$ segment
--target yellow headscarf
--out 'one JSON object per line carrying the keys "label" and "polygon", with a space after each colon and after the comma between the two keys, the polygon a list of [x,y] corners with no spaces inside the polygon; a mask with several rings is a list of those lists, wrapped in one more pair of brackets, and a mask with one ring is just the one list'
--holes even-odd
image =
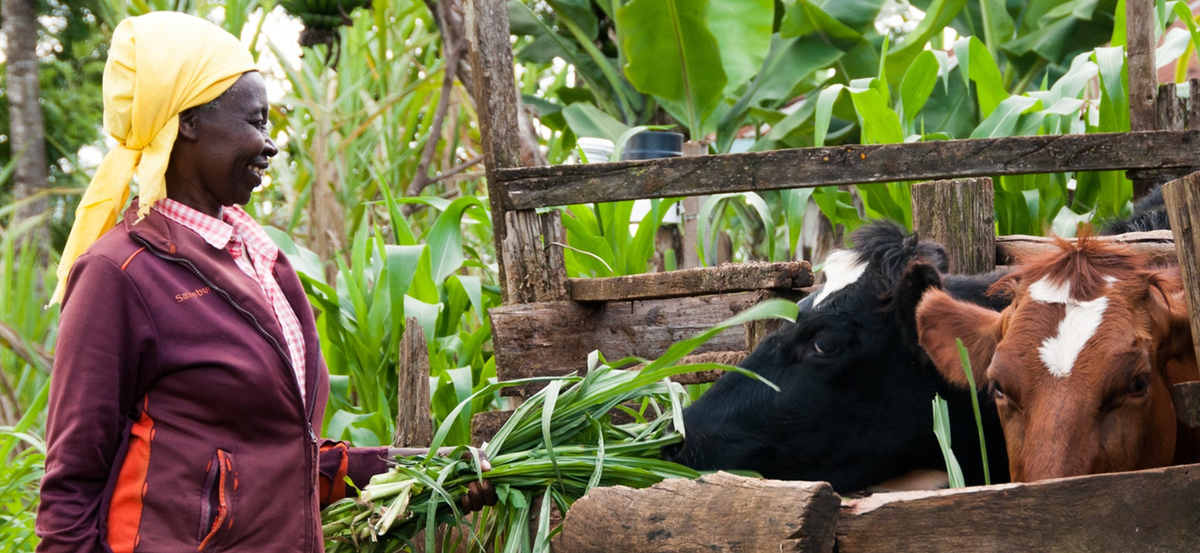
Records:
{"label": "yellow headscarf", "polygon": [[166,196],[164,176],[178,129],[180,111],[212,101],[233,85],[243,73],[257,69],[249,50],[233,35],[202,18],[175,12],[154,12],[124,20],[115,29],[103,76],[104,128],[120,144],[107,154],[91,181],[78,206],[75,220],[57,271],[58,283],[51,303],[60,301],[72,266],[76,259],[114,224],[129,195],[129,183],[136,170],[139,183],[139,220],[147,214],[152,204]]}

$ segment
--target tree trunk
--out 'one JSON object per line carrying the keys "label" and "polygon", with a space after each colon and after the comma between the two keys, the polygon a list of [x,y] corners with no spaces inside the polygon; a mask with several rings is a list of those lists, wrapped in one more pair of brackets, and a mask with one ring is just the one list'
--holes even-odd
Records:
{"label": "tree trunk", "polygon": [[[7,88],[10,122],[9,136],[13,157],[17,160],[13,176],[14,180],[13,195],[15,201],[21,204],[16,213],[16,221],[43,215],[47,210],[48,169],[46,160],[43,118],[39,101],[40,91],[38,79],[37,36],[38,25],[35,10],[35,0],[3,0],[3,30],[7,43]],[[48,239],[48,226],[43,222],[35,228],[32,243],[45,243]]]}

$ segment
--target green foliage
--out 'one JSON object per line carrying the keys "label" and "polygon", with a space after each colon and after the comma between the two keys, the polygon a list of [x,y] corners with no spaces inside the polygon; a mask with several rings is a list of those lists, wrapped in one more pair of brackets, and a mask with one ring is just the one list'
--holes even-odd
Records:
{"label": "green foliage", "polygon": [[10,227],[8,236],[0,242],[0,325],[15,335],[17,348],[0,347],[0,552],[31,551],[37,541],[34,531],[34,520],[46,448],[40,436],[44,425],[49,371],[43,352],[53,344],[57,322],[57,310],[43,310],[53,284],[50,274],[40,257],[47,254],[37,245],[29,244],[18,230]]}
{"label": "green foliage", "polygon": [[604,203],[592,205],[574,205],[566,207],[562,219],[569,246],[565,247],[564,258],[568,277],[607,277],[645,273],[655,253],[655,237],[665,215],[679,199],[650,200],[651,210],[637,225],[636,232],[631,233],[631,216],[634,205],[633,201]]}
{"label": "green foliage", "polygon": [[[296,244],[285,234],[271,228],[272,237],[296,265],[310,299],[320,312],[317,322],[323,352],[331,373],[330,401],[322,435],[336,439],[346,439],[360,446],[390,444],[394,432],[401,337],[408,317],[414,317],[425,333],[431,368],[432,409],[435,422],[444,422],[450,409],[495,378],[494,362],[482,346],[491,337],[486,310],[499,304],[498,289],[484,286],[480,276],[467,274],[463,266],[483,267],[479,260],[465,257],[462,242],[463,224],[490,227],[490,217],[480,199],[466,196],[445,204],[429,201],[432,208],[442,211],[424,237],[425,243],[391,244],[382,230],[364,218],[354,236],[349,265],[339,259],[335,285],[326,284],[318,257]],[[449,444],[469,443],[469,414],[485,409],[494,398],[484,397],[454,425]],[[388,212],[399,218],[398,203],[388,200]],[[405,203],[427,200],[403,199]]]}

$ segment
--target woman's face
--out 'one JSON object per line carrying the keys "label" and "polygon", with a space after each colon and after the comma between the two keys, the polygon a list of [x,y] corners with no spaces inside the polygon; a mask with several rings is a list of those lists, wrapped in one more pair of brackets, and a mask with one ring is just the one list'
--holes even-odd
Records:
{"label": "woman's face", "polygon": [[220,97],[215,108],[199,108],[195,116],[195,130],[197,153],[195,173],[199,180],[191,193],[177,199],[200,211],[215,215],[221,206],[243,205],[249,202],[253,190],[262,184],[263,176],[271,158],[279,152],[268,134],[268,101],[263,79],[258,72],[247,72]]}

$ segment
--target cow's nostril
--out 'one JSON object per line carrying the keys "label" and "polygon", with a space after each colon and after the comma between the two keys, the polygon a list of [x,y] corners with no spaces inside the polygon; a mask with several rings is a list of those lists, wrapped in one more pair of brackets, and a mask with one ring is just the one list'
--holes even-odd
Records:
{"label": "cow's nostril", "polygon": [[664,460],[675,462],[680,462],[685,448],[685,444],[682,440],[681,442],[666,445],[661,447],[661,453]]}

